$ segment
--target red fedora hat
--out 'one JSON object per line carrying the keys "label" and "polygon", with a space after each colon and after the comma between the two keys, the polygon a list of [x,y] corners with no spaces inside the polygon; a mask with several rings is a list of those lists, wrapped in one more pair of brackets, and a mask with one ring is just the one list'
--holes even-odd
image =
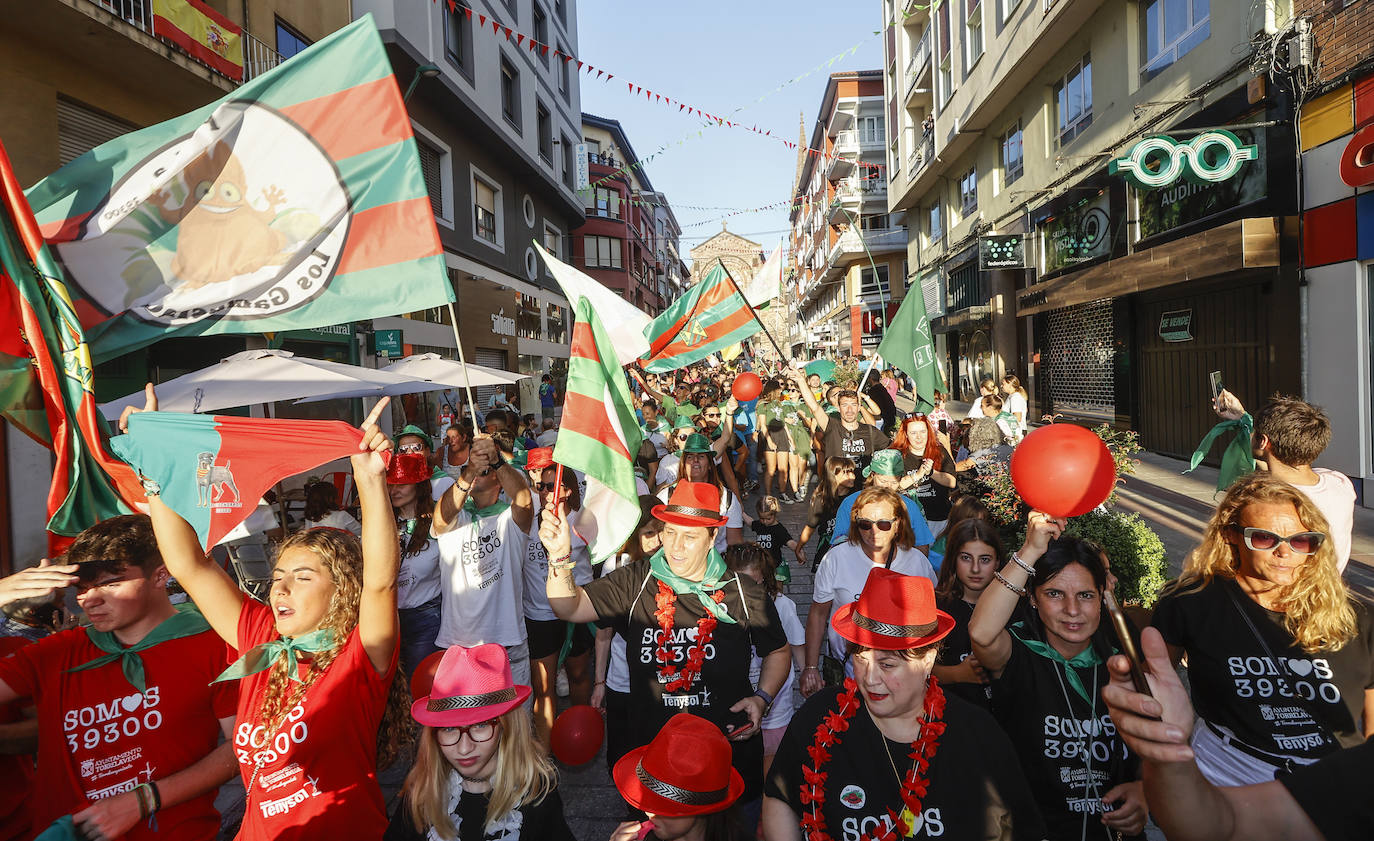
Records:
{"label": "red fedora hat", "polygon": [[936,608],[933,586],[928,578],[918,575],[907,575],[883,568],[873,568],[857,600],[838,609],[831,621],[832,626],[841,637],[862,646],[882,650],[901,650],[923,647],[944,638],[954,627],[955,621],[952,616]]}
{"label": "red fedora hat", "polygon": [[422,725],[441,728],[465,726],[491,720],[520,705],[531,695],[531,687],[513,684],[509,659],[505,650],[500,644],[488,643],[469,648],[454,645],[446,650],[436,670],[429,695],[415,701],[412,706],[412,717]]}
{"label": "red fedora hat", "polygon": [[614,764],[613,777],[617,789],[630,805],[645,812],[671,817],[683,817],[707,814],[724,810],[742,794],[745,786],[740,773],[732,767],[732,746],[719,728],[705,719],[688,713],[678,713],[672,717],[648,745],[630,751]]}
{"label": "red fedora hat", "polygon": [[717,527],[725,524],[728,518],[720,513],[721,503],[720,489],[713,484],[684,481],[677,482],[666,505],[656,505],[651,509],[652,516],[665,522],[691,527]]}
{"label": "red fedora hat", "polygon": [[396,485],[413,484],[431,477],[431,472],[425,455],[420,453],[393,453],[385,473],[387,485]]}

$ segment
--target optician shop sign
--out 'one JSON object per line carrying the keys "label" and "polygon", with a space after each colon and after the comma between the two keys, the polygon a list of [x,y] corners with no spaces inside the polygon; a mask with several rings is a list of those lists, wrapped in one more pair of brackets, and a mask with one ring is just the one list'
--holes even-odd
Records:
{"label": "optician shop sign", "polygon": [[1014,269],[1023,269],[1027,267],[1025,256],[1024,239],[1019,233],[1012,235],[995,235],[979,237],[979,270]]}
{"label": "optician shop sign", "polygon": [[1126,156],[1110,161],[1108,169],[1109,174],[1121,174],[1131,184],[1142,189],[1159,189],[1184,178],[1198,182],[1221,182],[1235,176],[1246,162],[1258,158],[1258,146],[1244,144],[1239,137],[1227,130],[1214,130],[1203,131],[1184,143],[1164,135],[1148,137],[1135,144]]}

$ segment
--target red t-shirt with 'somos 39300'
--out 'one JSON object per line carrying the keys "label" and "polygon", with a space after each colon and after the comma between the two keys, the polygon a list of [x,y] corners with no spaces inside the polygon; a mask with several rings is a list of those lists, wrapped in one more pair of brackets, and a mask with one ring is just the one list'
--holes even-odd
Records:
{"label": "red t-shirt with 'somos 39300'", "polygon": [[[338,656],[316,680],[278,726],[270,729],[262,724],[261,709],[270,669],[243,678],[234,735],[235,753],[248,794],[244,818],[238,837],[242,841],[287,841],[297,839],[345,838],[363,841],[382,838],[387,825],[385,805],[376,777],[376,739],[396,665],[395,654],[385,675],[377,674],[354,628]],[[278,638],[271,609],[255,601],[245,600],[237,628],[241,652]],[[302,665],[302,679],[309,679],[309,667]]]}
{"label": "red t-shirt with 'somos 39300'", "polygon": [[[60,817],[80,811],[92,801],[129,791],[142,782],[161,780],[199,761],[217,746],[220,735],[219,719],[234,715],[236,683],[210,684],[228,665],[228,647],[212,630],[168,641],[141,652],[147,690],[140,694],[125,678],[119,660],[81,672],[67,671],[104,655],[80,628],[52,635],[0,661],[0,679],[22,697],[32,698],[38,714],[39,738],[37,769],[29,804],[31,828],[36,834]],[[157,833],[142,821],[122,837],[128,841],[174,839],[181,841],[214,839],[221,819],[214,807],[215,790],[183,803],[165,808],[157,814]]]}

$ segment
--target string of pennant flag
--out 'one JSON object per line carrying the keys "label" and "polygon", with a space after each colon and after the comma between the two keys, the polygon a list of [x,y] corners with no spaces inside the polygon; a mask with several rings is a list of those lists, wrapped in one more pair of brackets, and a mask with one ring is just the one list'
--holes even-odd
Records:
{"label": "string of pennant flag", "polygon": [[786,206],[791,206],[787,209],[794,209],[804,203],[804,199],[796,198],[790,198],[764,205],[747,208],[736,208],[725,214],[714,218],[684,224],[680,227],[684,230],[705,225],[716,223],[735,216],[771,210]]}

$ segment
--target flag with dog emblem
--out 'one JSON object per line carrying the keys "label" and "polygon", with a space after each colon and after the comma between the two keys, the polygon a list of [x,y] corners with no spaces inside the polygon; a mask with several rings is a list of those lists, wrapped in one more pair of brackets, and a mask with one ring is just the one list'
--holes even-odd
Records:
{"label": "flag with dog emblem", "polygon": [[707,357],[759,332],[761,326],[748,303],[722,264],[718,261],[700,281],[675,301],[643,330],[651,345],[642,365],[646,372],[660,373],[677,370]]}
{"label": "flag with dog emblem", "polygon": [[163,502],[192,524],[207,550],[253,512],[261,495],[283,478],[308,471],[324,463],[360,452],[361,431],[343,422],[248,418],[161,412],[140,412],[129,417],[128,434],[110,439],[110,449],[146,479],[158,483]]}

